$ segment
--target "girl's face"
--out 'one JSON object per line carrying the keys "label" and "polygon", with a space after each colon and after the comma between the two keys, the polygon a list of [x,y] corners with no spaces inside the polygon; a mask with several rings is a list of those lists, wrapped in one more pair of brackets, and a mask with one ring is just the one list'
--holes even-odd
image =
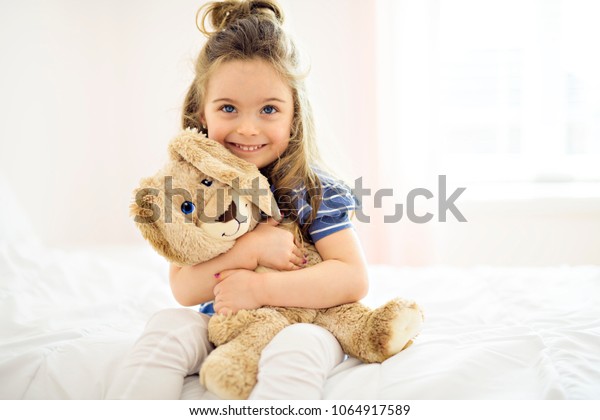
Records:
{"label": "girl's face", "polygon": [[217,141],[237,156],[255,165],[260,169],[275,161],[285,150],[289,144],[293,113],[293,98],[291,88],[275,71],[268,63],[260,59],[236,60],[221,64],[209,78],[201,120],[208,129],[208,137]]}

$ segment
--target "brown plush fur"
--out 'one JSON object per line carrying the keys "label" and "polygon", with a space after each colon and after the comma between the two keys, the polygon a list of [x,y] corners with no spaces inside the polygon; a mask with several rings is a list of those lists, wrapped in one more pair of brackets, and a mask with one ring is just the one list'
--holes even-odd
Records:
{"label": "brown plush fur", "polygon": [[[187,129],[173,140],[169,147],[170,161],[153,177],[143,179],[139,188],[135,190],[135,201],[131,207],[131,212],[142,234],[160,254],[175,264],[192,265],[206,261],[230,249],[238,236],[256,227],[259,209],[267,215],[278,218],[279,212],[266,180],[254,166],[236,157],[215,141],[206,138],[195,130]],[[214,315],[208,323],[209,340],[218,347],[205,359],[200,372],[200,379],[209,391],[224,399],[246,399],[255,385],[261,351],[280,330],[293,323],[313,323],[327,329],[336,337],[347,354],[368,363],[382,362],[410,345],[420,329],[423,319],[422,312],[414,302],[396,298],[373,311],[360,303],[347,304],[320,310],[300,308],[265,307],[254,310],[242,310],[233,315]],[[306,245],[304,251],[308,258],[308,267],[322,260],[313,245]],[[195,211],[186,215],[181,212],[183,201],[194,202]],[[226,226],[216,221],[223,219],[223,213],[233,210],[234,219]],[[285,220],[279,226],[294,232],[299,240],[297,225]],[[247,219],[235,213],[242,207],[247,209]],[[228,237],[221,235],[221,231],[233,232],[237,226],[236,234]],[[256,271],[268,271],[266,267],[259,267]]]}

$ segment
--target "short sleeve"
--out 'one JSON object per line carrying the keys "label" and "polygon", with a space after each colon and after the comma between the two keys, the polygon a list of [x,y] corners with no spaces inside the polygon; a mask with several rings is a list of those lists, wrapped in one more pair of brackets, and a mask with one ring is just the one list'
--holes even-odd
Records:
{"label": "short sleeve", "polygon": [[[327,236],[344,229],[351,228],[352,224],[350,220],[350,215],[357,207],[357,203],[349,188],[341,184],[333,184],[322,181],[322,200],[316,216],[309,227],[308,232],[313,243]],[[301,223],[305,223],[312,211],[310,204],[302,196],[298,201],[298,213]]]}
{"label": "short sleeve", "polygon": [[215,314],[214,305],[214,301],[210,301],[200,305],[199,310],[199,312],[211,316]]}

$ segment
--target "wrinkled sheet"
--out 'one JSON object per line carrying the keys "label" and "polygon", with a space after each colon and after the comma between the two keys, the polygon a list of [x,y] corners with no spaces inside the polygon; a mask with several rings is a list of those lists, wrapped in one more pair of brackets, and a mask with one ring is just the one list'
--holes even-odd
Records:
{"label": "wrinkled sheet", "polygon": [[[326,383],[325,399],[600,399],[600,267],[501,268],[483,267],[464,269],[446,267],[426,268],[399,268],[372,265],[370,269],[371,287],[365,303],[375,306],[394,296],[413,298],[422,306],[426,316],[424,329],[413,346],[381,364],[364,365],[351,357],[332,371]],[[78,250],[49,249],[35,241],[0,244],[0,399],[101,399],[119,363],[138,337],[151,314],[161,309],[178,306],[168,290],[168,266],[149,246]],[[197,376],[187,377],[182,399],[214,399],[199,383]]]}

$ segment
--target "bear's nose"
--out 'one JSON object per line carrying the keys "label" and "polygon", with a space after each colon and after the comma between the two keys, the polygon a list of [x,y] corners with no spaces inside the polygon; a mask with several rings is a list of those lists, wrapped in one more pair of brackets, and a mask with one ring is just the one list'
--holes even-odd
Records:
{"label": "bear's nose", "polygon": [[235,200],[232,200],[230,205],[229,208],[215,221],[222,223],[226,223],[236,218],[237,214],[237,206],[236,208]]}

